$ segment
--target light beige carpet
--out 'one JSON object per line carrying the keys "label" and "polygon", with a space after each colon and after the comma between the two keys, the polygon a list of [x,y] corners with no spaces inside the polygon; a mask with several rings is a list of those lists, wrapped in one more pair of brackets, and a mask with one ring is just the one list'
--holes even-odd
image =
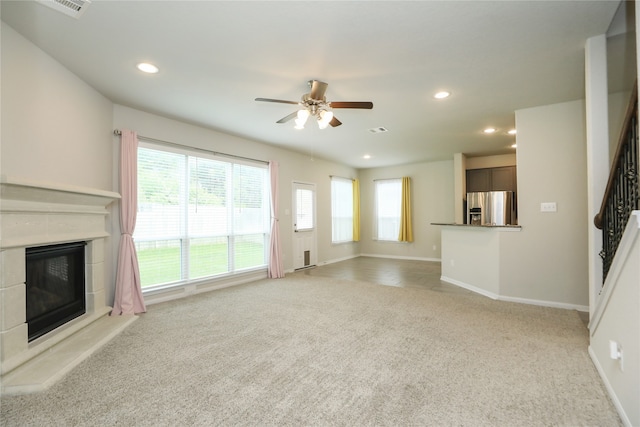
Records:
{"label": "light beige carpet", "polygon": [[293,274],[278,280],[265,280],[149,307],[148,313],[45,393],[2,398],[1,417],[3,426],[220,425],[224,426],[253,425],[521,426],[615,426],[621,423],[587,354],[588,333],[577,312],[494,301],[477,295],[395,287]]}

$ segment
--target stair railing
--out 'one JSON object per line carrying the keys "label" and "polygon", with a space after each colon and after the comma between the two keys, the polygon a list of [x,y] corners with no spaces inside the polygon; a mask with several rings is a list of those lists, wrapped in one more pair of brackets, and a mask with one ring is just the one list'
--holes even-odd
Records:
{"label": "stair railing", "polygon": [[603,246],[600,255],[603,261],[603,284],[606,278],[613,261],[617,249],[630,216],[631,212],[640,208],[639,171],[638,112],[638,103],[637,80],[631,95],[622,130],[612,165],[604,196],[599,213],[594,217],[594,223],[597,228],[602,230]]}

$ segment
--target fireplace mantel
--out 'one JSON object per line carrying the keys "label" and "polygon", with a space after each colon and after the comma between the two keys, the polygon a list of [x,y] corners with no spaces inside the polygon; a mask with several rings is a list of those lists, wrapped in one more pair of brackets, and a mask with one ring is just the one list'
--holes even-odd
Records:
{"label": "fireplace mantel", "polygon": [[[79,347],[68,342],[75,337],[97,334],[89,330],[98,324],[103,336],[110,335],[113,328],[122,328],[131,322],[108,317],[111,307],[107,307],[104,287],[105,273],[104,257],[105,251],[105,239],[109,236],[106,219],[109,205],[121,197],[118,193],[103,190],[46,182],[37,182],[29,179],[2,175],[0,179],[0,374],[2,378],[2,393],[8,393],[40,390],[50,385],[52,378],[58,378],[69,369],[70,364],[55,367],[54,372],[45,372],[40,383],[33,381],[34,374],[55,365],[51,358],[69,359],[72,365],[79,363],[79,358],[68,358],[69,348]],[[26,248],[78,241],[87,242],[85,253],[85,275],[86,313],[41,337],[29,342],[26,318]],[[24,372],[28,378],[27,383],[21,382],[20,377]],[[96,343],[101,345],[105,341],[100,336]],[[88,355],[87,349],[81,349],[82,354]],[[56,351],[63,346],[65,351]],[[106,327],[100,323],[109,323]]]}
{"label": "fireplace mantel", "polygon": [[107,207],[114,201],[120,199],[120,194],[113,192],[61,184],[44,183],[31,180],[3,175],[0,179],[0,210],[2,214],[0,249],[29,246],[108,237],[104,224],[104,219],[108,213]]}

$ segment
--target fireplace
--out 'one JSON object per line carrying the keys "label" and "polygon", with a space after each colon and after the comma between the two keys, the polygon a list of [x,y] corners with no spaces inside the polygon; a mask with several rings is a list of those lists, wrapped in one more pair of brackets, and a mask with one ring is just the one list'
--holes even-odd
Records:
{"label": "fireplace", "polygon": [[73,319],[83,315],[86,311],[84,259],[85,242],[74,242],[65,244],[51,245],[40,247],[26,248],[26,318],[28,326],[28,342],[34,340]]}
{"label": "fireplace", "polygon": [[[31,392],[45,389],[131,323],[136,317],[108,316],[111,309],[107,304],[105,281],[109,277],[108,250],[109,231],[108,206],[120,198],[119,194],[108,191],[0,175],[0,303],[0,394]],[[75,285],[63,291],[57,287],[67,279]],[[56,313],[59,317],[42,321],[45,311]],[[42,310],[41,305],[48,305],[49,309]],[[64,252],[56,255],[58,249]]]}

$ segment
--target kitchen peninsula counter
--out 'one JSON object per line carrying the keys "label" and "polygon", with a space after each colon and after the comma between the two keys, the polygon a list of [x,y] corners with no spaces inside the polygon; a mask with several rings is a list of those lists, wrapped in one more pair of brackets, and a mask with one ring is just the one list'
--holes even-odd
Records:
{"label": "kitchen peninsula counter", "polygon": [[441,227],[441,280],[467,289],[494,299],[501,299],[501,248],[503,240],[514,236],[510,232],[519,232],[523,229],[517,225],[477,225],[450,223],[430,223]]}
{"label": "kitchen peninsula counter", "polygon": [[462,227],[477,228],[491,228],[496,229],[494,228],[505,229],[511,229],[514,231],[519,231],[522,227],[518,225],[493,225],[489,224],[481,225],[461,224],[457,223],[431,223],[431,225],[446,226]]}

